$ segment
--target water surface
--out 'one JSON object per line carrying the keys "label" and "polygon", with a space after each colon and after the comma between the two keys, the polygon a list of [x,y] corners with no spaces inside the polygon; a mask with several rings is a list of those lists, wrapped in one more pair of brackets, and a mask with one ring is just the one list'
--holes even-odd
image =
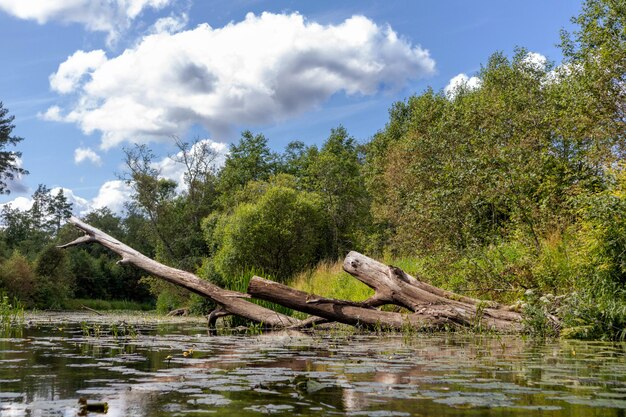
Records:
{"label": "water surface", "polygon": [[333,416],[626,416],[626,345],[617,343],[569,341],[556,340],[540,342],[520,338],[458,334],[360,334],[336,331],[320,331],[310,334],[287,332],[208,335],[203,321],[191,320],[163,323],[153,318],[134,320],[121,317],[37,316],[22,330],[0,339],[0,416],[75,416],[79,411],[78,398],[85,397],[89,403],[108,402],[108,416],[243,416],[280,415]]}

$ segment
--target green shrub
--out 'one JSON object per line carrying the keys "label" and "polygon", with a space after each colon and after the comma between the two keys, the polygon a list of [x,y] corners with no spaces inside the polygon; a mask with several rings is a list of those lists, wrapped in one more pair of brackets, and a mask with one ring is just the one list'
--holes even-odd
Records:
{"label": "green shrub", "polygon": [[564,315],[567,335],[573,337],[615,339],[624,339],[626,335],[626,173],[623,166],[618,170],[613,172],[613,180],[610,187],[606,191],[581,198],[580,203],[583,220],[580,230],[581,254],[577,260],[579,275],[575,285],[576,292],[569,301],[569,305]]}
{"label": "green shrub", "polygon": [[564,328],[561,335],[566,338],[589,339],[626,340],[626,295],[623,289],[616,288],[603,294],[588,288],[573,294],[563,310]]}
{"label": "green shrub", "polygon": [[204,228],[208,233],[210,246],[217,248],[212,260],[215,269],[224,279],[229,280],[250,268],[264,270],[282,282],[290,278],[293,274],[318,261],[322,254],[325,225],[325,219],[318,198],[313,194],[278,185],[268,185],[262,195],[253,203],[243,203],[237,206],[232,214],[224,214],[217,220],[209,218],[204,221]]}
{"label": "green shrub", "polygon": [[37,285],[35,297],[35,307],[43,309],[51,308],[58,309],[62,308],[66,300],[72,297],[74,281],[67,252],[54,246],[50,245],[43,249],[39,254],[35,263],[35,270],[37,277]]}
{"label": "green shrub", "polygon": [[189,298],[188,305],[189,310],[191,315],[206,315],[216,307],[216,303],[208,298],[192,293]]}
{"label": "green shrub", "polygon": [[32,267],[28,260],[18,251],[14,251],[10,258],[0,265],[0,287],[4,289],[10,298],[14,297],[21,301],[27,307],[33,307],[35,304],[35,297],[37,289],[37,279]]}
{"label": "green shrub", "polygon": [[181,299],[172,291],[165,289],[159,293],[156,302],[156,309],[157,313],[162,314],[166,314],[171,311],[178,308],[182,307],[183,303]]}

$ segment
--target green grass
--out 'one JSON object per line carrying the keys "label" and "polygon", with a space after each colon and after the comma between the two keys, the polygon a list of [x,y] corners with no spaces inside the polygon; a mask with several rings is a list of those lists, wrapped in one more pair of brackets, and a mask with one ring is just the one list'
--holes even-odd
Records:
{"label": "green grass", "polygon": [[147,303],[141,303],[133,301],[123,300],[111,300],[89,299],[74,299],[66,301],[64,308],[68,310],[79,310],[83,309],[83,306],[99,311],[119,310],[134,311],[147,311],[154,310],[154,305]]}
{"label": "green grass", "polygon": [[329,262],[322,262],[316,268],[305,271],[297,275],[289,285],[296,289],[329,298],[341,299],[353,301],[362,301],[370,297],[374,294],[373,290],[350,275],[342,270],[342,262],[337,262],[333,263]]}
{"label": "green grass", "polygon": [[[252,277],[256,275],[264,278],[272,280],[272,277],[259,270],[250,269],[236,276],[227,283],[226,288],[227,289],[244,293],[247,293],[247,288]],[[290,316],[294,316],[296,312],[291,309],[278,304],[263,300],[253,299],[249,299],[249,301],[284,315]],[[249,326],[251,324],[237,317],[231,317],[231,322],[232,326],[243,325]]]}

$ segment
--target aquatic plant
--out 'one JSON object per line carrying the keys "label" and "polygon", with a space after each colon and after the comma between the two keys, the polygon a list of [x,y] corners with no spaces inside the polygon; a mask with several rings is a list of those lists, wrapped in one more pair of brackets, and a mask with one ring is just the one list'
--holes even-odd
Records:
{"label": "aquatic plant", "polygon": [[11,301],[8,295],[4,292],[0,292],[0,327],[4,334],[10,332],[13,327],[21,327],[24,323],[24,307],[20,301],[16,298]]}
{"label": "aquatic plant", "polygon": [[123,328],[124,330],[124,334],[129,337],[133,339],[136,339],[139,333],[135,326],[131,324],[124,324]]}
{"label": "aquatic plant", "polygon": [[81,324],[81,329],[83,336],[88,337],[90,336],[90,327],[85,321],[81,321],[80,326]]}
{"label": "aquatic plant", "polygon": [[134,339],[137,337],[138,333],[134,325],[126,323],[125,321],[118,322],[114,322],[108,326],[108,330],[104,325],[98,323],[94,323],[91,325],[84,321],[83,320],[80,324],[83,336],[88,337],[93,337],[97,338],[108,334],[116,339],[121,338],[130,338]]}
{"label": "aquatic plant", "polygon": [[246,334],[249,335],[258,335],[263,334],[264,327],[262,323],[250,323],[246,328]]}

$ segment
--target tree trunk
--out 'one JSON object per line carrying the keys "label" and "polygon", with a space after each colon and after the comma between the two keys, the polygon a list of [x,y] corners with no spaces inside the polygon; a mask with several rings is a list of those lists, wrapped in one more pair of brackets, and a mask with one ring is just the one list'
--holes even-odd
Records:
{"label": "tree trunk", "polygon": [[88,243],[96,242],[106,247],[122,257],[119,263],[128,263],[140,268],[153,275],[200,295],[208,298],[223,307],[226,312],[254,321],[263,323],[272,327],[287,327],[299,324],[299,320],[284,315],[245,300],[250,295],[223,289],[191,273],[161,264],[149,258],[105,233],[83,222],[74,216],[67,220],[85,233],[85,235],[67,244],[58,247],[63,248]]}
{"label": "tree trunk", "polygon": [[[222,289],[188,272],[163,265],[145,256],[110,236],[72,216],[68,221],[85,232],[85,236],[60,247],[66,247],[93,242],[97,242],[121,256],[120,263],[129,263],[169,282],[211,299],[221,307],[208,317],[209,325],[213,325],[218,317],[232,314],[273,327],[292,328],[301,328],[324,322],[333,321],[353,325],[400,330],[410,329],[436,329],[462,327],[479,327],[496,331],[513,332],[521,331],[523,327],[521,314],[497,303],[463,296],[431,286],[407,274],[399,268],[385,265],[356,252],[350,252],[343,263],[343,269],[375,290],[375,296],[362,302],[329,299],[293,289],[284,285],[255,276],[250,282],[247,294]],[[314,316],[304,320],[297,320],[245,300],[251,295],[260,299],[267,300]],[[393,304],[409,309],[409,314],[380,311],[375,308],[386,304]],[[558,326],[558,319],[550,317],[551,321]]]}
{"label": "tree trunk", "polygon": [[484,301],[456,294],[433,286],[423,282],[407,274],[399,268],[383,264],[359,253],[352,251],[346,257],[343,264],[344,270],[375,290],[375,294],[372,298],[378,304],[394,304],[422,314],[433,315],[446,318],[461,325],[470,326],[479,326],[499,331],[522,331],[522,318],[521,314],[492,301]]}
{"label": "tree trunk", "polygon": [[308,293],[300,291],[279,283],[254,276],[249,283],[248,291],[253,297],[274,302],[293,309],[324,318],[329,320],[351,325],[394,330],[413,329],[421,329],[425,330],[442,329],[446,327],[458,327],[455,323],[445,317],[435,315],[418,313],[404,314],[392,312],[385,312],[366,306],[362,303],[358,303],[341,300],[337,300],[314,296]]}

